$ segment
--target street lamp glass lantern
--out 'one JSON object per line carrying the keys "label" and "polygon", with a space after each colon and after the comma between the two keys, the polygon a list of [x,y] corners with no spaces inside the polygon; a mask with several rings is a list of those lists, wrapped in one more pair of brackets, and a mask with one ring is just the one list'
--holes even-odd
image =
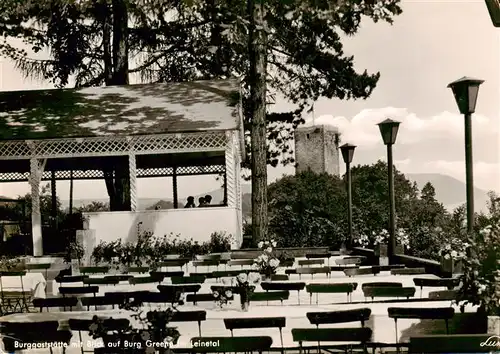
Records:
{"label": "street lamp glass lantern", "polygon": [[383,141],[385,145],[391,145],[395,144],[399,127],[400,123],[391,119],[387,119],[382,122],[378,124],[380,132],[382,136]]}
{"label": "street lamp glass lantern", "polygon": [[354,151],[356,147],[355,145],[349,144],[347,143],[341,146],[340,147],[340,148],[344,162],[347,164],[347,163],[351,163],[353,159]]}
{"label": "street lamp glass lantern", "polygon": [[459,110],[461,114],[471,114],[475,112],[476,104],[478,95],[479,87],[484,81],[468,77],[464,77],[460,79],[453,82],[448,85],[448,88],[451,88],[458,106]]}

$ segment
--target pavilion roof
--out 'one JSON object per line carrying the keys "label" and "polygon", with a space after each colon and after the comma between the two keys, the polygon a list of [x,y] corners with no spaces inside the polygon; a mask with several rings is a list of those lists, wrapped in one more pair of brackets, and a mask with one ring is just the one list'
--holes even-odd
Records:
{"label": "pavilion roof", "polygon": [[204,131],[240,130],[240,118],[238,114],[238,108],[240,85],[238,79],[221,80],[174,83],[141,84],[122,86],[96,87],[76,89],[58,89],[0,92],[0,140],[17,140],[106,136],[152,135],[157,134]]}

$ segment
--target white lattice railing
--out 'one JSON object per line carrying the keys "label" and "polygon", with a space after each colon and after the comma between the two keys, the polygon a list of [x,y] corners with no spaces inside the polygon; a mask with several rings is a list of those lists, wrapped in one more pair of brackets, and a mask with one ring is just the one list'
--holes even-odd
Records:
{"label": "white lattice railing", "polygon": [[225,152],[226,179],[227,201],[227,205],[230,207],[236,207],[236,184],[234,164],[236,156],[235,155],[235,151],[234,142],[232,138],[232,133],[228,132],[227,142]]}
{"label": "white lattice railing", "polygon": [[227,138],[225,132],[201,132],[197,133],[165,134],[143,136],[121,137],[116,136],[81,138],[16,141],[0,141],[0,160],[6,160],[27,159],[33,157],[41,159],[46,158],[85,157],[127,155],[132,152],[137,155],[164,153],[171,153],[217,151],[225,149]]}

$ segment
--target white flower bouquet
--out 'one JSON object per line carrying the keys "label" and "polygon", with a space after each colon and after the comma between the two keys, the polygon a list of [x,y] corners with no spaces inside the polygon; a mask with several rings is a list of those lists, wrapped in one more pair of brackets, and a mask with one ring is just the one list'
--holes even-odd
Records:
{"label": "white flower bouquet", "polygon": [[276,247],[276,243],[274,240],[264,241],[259,242],[258,246],[263,252],[260,256],[255,259],[253,265],[256,270],[261,274],[267,277],[271,277],[274,273],[275,275],[280,263],[280,262],[275,253],[274,248]]}
{"label": "white flower bouquet", "polygon": [[247,310],[251,295],[255,290],[256,285],[260,282],[261,278],[260,274],[255,272],[250,272],[249,274],[243,273],[239,274],[236,278],[236,283],[235,292],[239,292],[241,304],[243,310]]}

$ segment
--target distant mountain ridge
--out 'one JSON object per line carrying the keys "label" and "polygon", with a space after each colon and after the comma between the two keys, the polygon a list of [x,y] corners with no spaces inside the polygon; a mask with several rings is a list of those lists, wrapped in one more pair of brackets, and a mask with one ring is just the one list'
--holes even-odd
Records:
{"label": "distant mountain ridge", "polygon": [[[420,174],[404,174],[408,179],[416,182],[420,190],[427,182],[431,182],[435,189],[436,193],[436,199],[439,201],[450,211],[465,203],[466,197],[466,187],[465,183],[451,176],[441,174],[425,173]],[[161,205],[166,207],[172,205],[172,198],[166,197],[161,197],[157,198],[139,198],[137,207],[141,210],[145,210],[157,204],[161,201]],[[246,217],[251,215],[251,184],[247,183],[242,183],[241,187],[242,191],[242,205],[243,213]],[[488,198],[487,191],[476,187],[474,191],[476,211],[485,211]],[[195,196],[196,202],[200,196],[211,195],[214,204],[220,203],[223,199],[224,195],[223,188],[211,191]],[[106,203],[109,201],[106,197],[101,199],[86,199],[74,200],[74,207],[77,208],[95,201]],[[63,208],[67,208],[70,202],[62,200],[61,203]],[[179,197],[179,204],[184,204],[187,196]]]}

